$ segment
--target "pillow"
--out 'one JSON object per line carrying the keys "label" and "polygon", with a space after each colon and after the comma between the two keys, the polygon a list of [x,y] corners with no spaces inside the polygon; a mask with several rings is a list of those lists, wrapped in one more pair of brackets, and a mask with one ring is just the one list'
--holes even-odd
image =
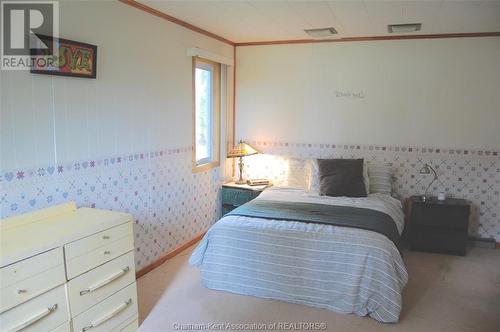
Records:
{"label": "pillow", "polygon": [[363,160],[363,177],[365,188],[367,195],[370,191],[369,190],[370,186],[369,181],[368,169],[368,165],[366,161],[367,160]]}
{"label": "pillow", "polygon": [[278,186],[297,189],[309,190],[310,185],[311,171],[311,164],[310,160],[305,159],[293,158],[286,158],[286,168],[283,181]]}
{"label": "pillow", "polygon": [[379,193],[384,194],[391,195],[392,191],[392,180],[393,172],[392,167],[388,164],[376,164],[368,163],[368,170],[370,190],[368,191],[371,193]]}
{"label": "pillow", "polygon": [[[310,191],[315,192],[319,192],[320,183],[319,176],[319,171],[317,159],[313,159],[310,161],[311,165],[310,190]],[[368,173],[368,166],[366,160],[364,160],[363,165],[363,175],[366,193],[370,192],[369,178]]]}
{"label": "pillow", "polygon": [[310,186],[310,190],[314,192],[319,192],[319,172],[318,163],[317,159],[312,159],[311,162],[311,171]]}
{"label": "pillow", "polygon": [[366,189],[363,177],[363,159],[318,159],[318,164],[320,184],[319,194],[329,196],[366,197],[367,195]]}

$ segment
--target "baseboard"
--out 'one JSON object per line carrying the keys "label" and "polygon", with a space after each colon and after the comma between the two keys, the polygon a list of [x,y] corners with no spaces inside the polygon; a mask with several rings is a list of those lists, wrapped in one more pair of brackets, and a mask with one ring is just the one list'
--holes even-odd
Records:
{"label": "baseboard", "polygon": [[[198,235],[192,239],[170,252],[163,256],[157,260],[141,269],[136,272],[136,279],[137,279],[158,267],[166,261],[174,257],[194,244],[202,239],[206,232]],[[495,247],[500,250],[500,242],[496,242]]]}
{"label": "baseboard", "polygon": [[174,257],[194,244],[202,239],[206,232],[198,235],[192,239],[170,252],[148,265],[142,268],[136,272],[136,279],[137,279],[158,267],[166,261]]}

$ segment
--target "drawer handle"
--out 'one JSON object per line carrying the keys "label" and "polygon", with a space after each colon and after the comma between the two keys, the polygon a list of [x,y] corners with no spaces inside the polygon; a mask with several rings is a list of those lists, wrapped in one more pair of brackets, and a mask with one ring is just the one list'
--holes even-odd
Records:
{"label": "drawer handle", "polygon": [[130,299],[125,302],[124,302],[107,314],[96,320],[90,323],[92,324],[83,328],[82,331],[84,332],[93,328],[97,327],[115,316],[125,309],[132,303],[132,299]]}
{"label": "drawer handle", "polygon": [[104,255],[108,255],[111,254],[111,251],[107,250],[103,252]]}
{"label": "drawer handle", "polygon": [[103,235],[102,238],[104,240],[110,239],[111,238],[107,235]]}
{"label": "drawer handle", "polygon": [[82,296],[86,294],[94,291],[110,283],[123,275],[130,270],[130,266],[128,266],[109,276],[103,280],[92,285],[85,289],[81,291],[80,292],[80,296]]}
{"label": "drawer handle", "polygon": [[16,332],[26,328],[27,327],[31,325],[50,314],[56,310],[58,306],[56,305],[58,304],[54,304],[54,305],[50,307],[45,309],[39,313],[22,323],[17,326],[12,328],[7,331],[9,332]]}
{"label": "drawer handle", "polygon": [[27,290],[25,289],[19,289],[16,291],[18,295],[19,294],[27,293]]}

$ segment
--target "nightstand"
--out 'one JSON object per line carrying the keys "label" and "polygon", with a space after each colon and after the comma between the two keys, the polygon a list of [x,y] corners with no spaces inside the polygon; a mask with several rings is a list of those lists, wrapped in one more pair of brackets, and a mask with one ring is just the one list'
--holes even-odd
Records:
{"label": "nightstand", "polygon": [[223,184],[222,189],[222,214],[224,215],[239,206],[244,204],[249,201],[257,197],[263,191],[268,187],[268,185],[256,186],[242,185],[238,185],[233,182]]}
{"label": "nightstand", "polygon": [[409,223],[409,237],[410,249],[412,250],[459,255],[465,255],[468,232],[468,223],[470,211],[470,205],[466,200],[449,198],[444,201],[439,201],[434,197],[430,198],[423,202],[419,196],[414,196],[410,198]]}

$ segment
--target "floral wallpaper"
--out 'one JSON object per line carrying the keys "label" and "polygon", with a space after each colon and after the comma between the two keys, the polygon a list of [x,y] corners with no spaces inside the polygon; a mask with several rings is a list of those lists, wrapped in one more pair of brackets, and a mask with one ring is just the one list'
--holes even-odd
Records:
{"label": "floral wallpaper", "polygon": [[56,165],[48,165],[27,169],[20,169],[5,171],[0,175],[0,200],[1,218],[7,217],[74,200],[79,207],[83,206],[128,212],[135,217],[135,230],[136,262],[137,268],[142,268],[208,229],[220,216],[220,190],[222,182],[222,172],[219,167],[200,173],[192,173],[192,147],[179,148],[86,160],[75,161]]}
{"label": "floral wallpaper", "polygon": [[394,194],[403,199],[410,196],[423,194],[432,177],[420,174],[419,171],[425,163],[431,164],[437,170],[438,178],[428,192],[435,195],[439,192],[445,192],[448,197],[462,198],[468,200],[472,205],[469,227],[469,234],[486,238],[493,238],[500,243],[500,151],[473,149],[456,149],[433,147],[395,146],[323,143],[323,144],[261,141],[251,140],[245,140],[266,155],[258,155],[247,157],[245,161],[245,172],[248,177],[267,177],[276,182],[280,182],[285,173],[280,165],[286,165],[286,159],[291,157],[298,158],[364,158],[369,162],[387,163],[391,164],[394,170],[394,181],[393,186]]}
{"label": "floral wallpaper", "polygon": [[[206,230],[221,217],[220,190],[223,178],[221,167],[200,173],[191,173],[192,147],[182,147],[155,151],[69,162],[56,165],[46,165],[32,168],[3,171],[0,175],[0,216],[3,218],[74,200],[77,205],[129,212],[135,217],[136,264],[138,268],[142,268]],[[420,167],[428,161],[437,171],[439,179],[430,189],[431,193],[445,192],[448,196],[467,199],[472,205],[469,234],[494,239],[500,243],[500,159],[498,151],[391,146],[340,144],[318,144],[245,140],[266,154],[245,157],[245,174],[250,177],[268,177],[277,183],[284,174],[280,168],[289,157],[308,158],[327,158],[332,157],[365,158],[369,161],[389,163],[395,168],[394,192],[401,198],[423,193],[432,177],[419,174]]]}

